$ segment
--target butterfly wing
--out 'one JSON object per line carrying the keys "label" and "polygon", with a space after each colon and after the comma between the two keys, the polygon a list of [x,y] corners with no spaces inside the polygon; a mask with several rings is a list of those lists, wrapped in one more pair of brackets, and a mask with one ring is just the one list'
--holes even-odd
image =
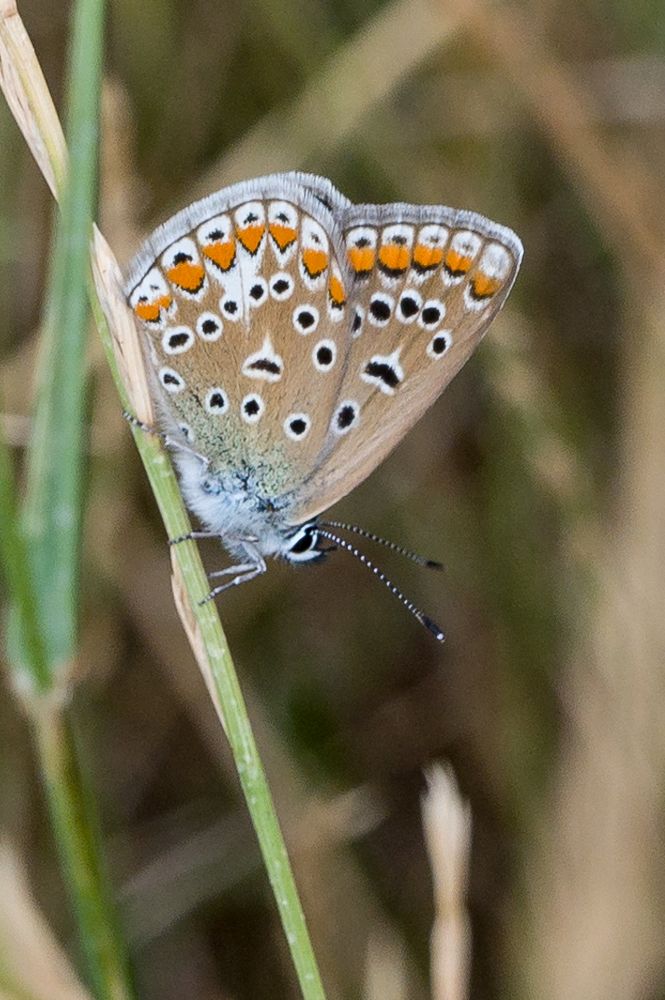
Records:
{"label": "butterfly wing", "polygon": [[292,172],[259,179],[226,189],[187,208],[153,233],[131,267],[127,287],[130,305],[148,333],[148,351],[165,426],[209,460],[212,471],[241,475],[251,469],[257,494],[270,499],[286,495],[304,481],[325,445],[329,415],[338,396],[351,336],[346,305],[347,267],[341,233],[334,220],[351,205],[326,179]]}
{"label": "butterfly wing", "polygon": [[328,434],[291,514],[294,523],[301,523],[329,507],[359,484],[392,450],[429,407],[467,360],[507,297],[521,262],[522,246],[516,234],[474,213],[435,206],[352,206],[343,211],[341,221],[351,273],[350,299],[352,338]]}

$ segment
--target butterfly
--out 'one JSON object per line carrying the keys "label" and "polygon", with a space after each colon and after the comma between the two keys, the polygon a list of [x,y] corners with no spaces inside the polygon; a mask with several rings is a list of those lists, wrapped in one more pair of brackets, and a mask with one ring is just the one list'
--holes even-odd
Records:
{"label": "butterfly", "polygon": [[184,209],[154,231],[130,265],[125,289],[130,307],[141,324],[161,430],[174,455],[185,502],[206,528],[188,537],[219,537],[236,564],[211,576],[228,576],[208,597],[264,573],[269,555],[297,564],[318,560],[338,546],[359,557],[437,638],[444,639],[440,627],[411,603],[359,549],[329,529],[344,528],[385,544],[424,564],[437,565],[353,525],[321,520],[319,515],[363,481],[405,436],[468,359],[506,299],[519,269],[523,246],[514,232],[475,213],[438,206],[353,204],[326,179],[295,171],[253,179],[225,188]]}

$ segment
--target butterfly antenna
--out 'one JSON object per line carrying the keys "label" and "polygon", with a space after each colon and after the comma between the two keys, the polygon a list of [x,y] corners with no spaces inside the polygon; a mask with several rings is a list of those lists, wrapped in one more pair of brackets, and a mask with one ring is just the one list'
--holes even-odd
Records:
{"label": "butterfly antenna", "polygon": [[445,638],[443,631],[434,621],[421,610],[415,606],[389,578],[354,545],[347,541],[317,525],[315,531],[320,535],[348,552],[357,559],[380,580],[414,617],[432,633],[438,641],[443,642]]}
{"label": "butterfly antenna", "polygon": [[358,535],[383,546],[397,553],[419,565],[428,568],[439,570],[445,569],[440,562],[431,560],[400,545],[375,534],[357,525],[334,521],[323,521],[318,523],[325,527],[334,528],[347,531]]}

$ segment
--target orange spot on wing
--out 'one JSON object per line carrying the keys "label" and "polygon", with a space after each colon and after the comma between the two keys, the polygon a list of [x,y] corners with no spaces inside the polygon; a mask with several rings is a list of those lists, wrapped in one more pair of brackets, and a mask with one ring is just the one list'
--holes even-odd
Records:
{"label": "orange spot on wing", "polygon": [[161,309],[167,310],[170,306],[172,301],[171,297],[167,295],[160,298],[152,302],[139,302],[135,305],[134,310],[135,314],[142,320],[146,322],[157,322],[160,317],[160,313]]}
{"label": "orange spot on wing", "polygon": [[269,225],[269,232],[280,250],[284,251],[296,240],[297,232],[295,228],[277,223]]}
{"label": "orange spot on wing", "polygon": [[328,289],[329,295],[332,302],[335,306],[343,306],[346,300],[344,287],[340,279],[335,275],[331,275],[329,282]]}
{"label": "orange spot on wing", "polygon": [[443,249],[439,247],[432,247],[421,244],[417,244],[414,249],[413,256],[413,263],[424,270],[434,268],[441,264],[443,260]]}
{"label": "orange spot on wing", "polygon": [[235,258],[235,242],[232,240],[228,242],[220,242],[209,244],[202,248],[204,255],[217,265],[221,270],[226,271],[233,265]]}
{"label": "orange spot on wing", "polygon": [[472,280],[472,293],[475,298],[485,298],[493,295],[501,288],[501,282],[496,279],[491,278],[480,271]]}
{"label": "orange spot on wing", "polygon": [[252,254],[256,253],[265,232],[265,226],[261,225],[251,225],[237,231],[238,238],[244,247]]}
{"label": "orange spot on wing", "polygon": [[370,272],[374,266],[375,260],[375,252],[373,248],[369,247],[351,247],[348,251],[348,255],[349,261],[352,267],[357,274],[366,274]]}
{"label": "orange spot on wing", "polygon": [[390,243],[382,246],[379,251],[379,262],[386,270],[397,272],[402,272],[406,270],[410,262],[410,252],[408,247],[403,245]]}
{"label": "orange spot on wing", "polygon": [[200,289],[204,280],[205,272],[202,265],[184,261],[169,269],[166,273],[169,280],[186,291],[194,293]]}
{"label": "orange spot on wing", "polygon": [[467,273],[471,266],[472,262],[472,258],[466,257],[451,249],[445,254],[445,266],[453,275],[463,274]]}
{"label": "orange spot on wing", "polygon": [[303,250],[302,255],[302,262],[305,269],[311,278],[315,278],[321,275],[326,269],[328,265],[328,256],[325,251],[312,249],[308,248]]}

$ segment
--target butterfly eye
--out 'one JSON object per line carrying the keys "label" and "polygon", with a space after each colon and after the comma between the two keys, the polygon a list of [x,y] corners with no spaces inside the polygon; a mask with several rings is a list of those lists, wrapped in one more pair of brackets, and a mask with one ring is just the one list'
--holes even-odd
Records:
{"label": "butterfly eye", "polygon": [[286,559],[291,562],[303,562],[316,561],[322,558],[324,554],[318,549],[319,539],[319,534],[314,524],[307,524],[302,527],[288,540],[287,547],[283,552]]}
{"label": "butterfly eye", "polygon": [[315,538],[311,530],[308,530],[299,535],[295,543],[290,547],[289,552],[296,554],[301,554],[311,549],[315,543]]}

